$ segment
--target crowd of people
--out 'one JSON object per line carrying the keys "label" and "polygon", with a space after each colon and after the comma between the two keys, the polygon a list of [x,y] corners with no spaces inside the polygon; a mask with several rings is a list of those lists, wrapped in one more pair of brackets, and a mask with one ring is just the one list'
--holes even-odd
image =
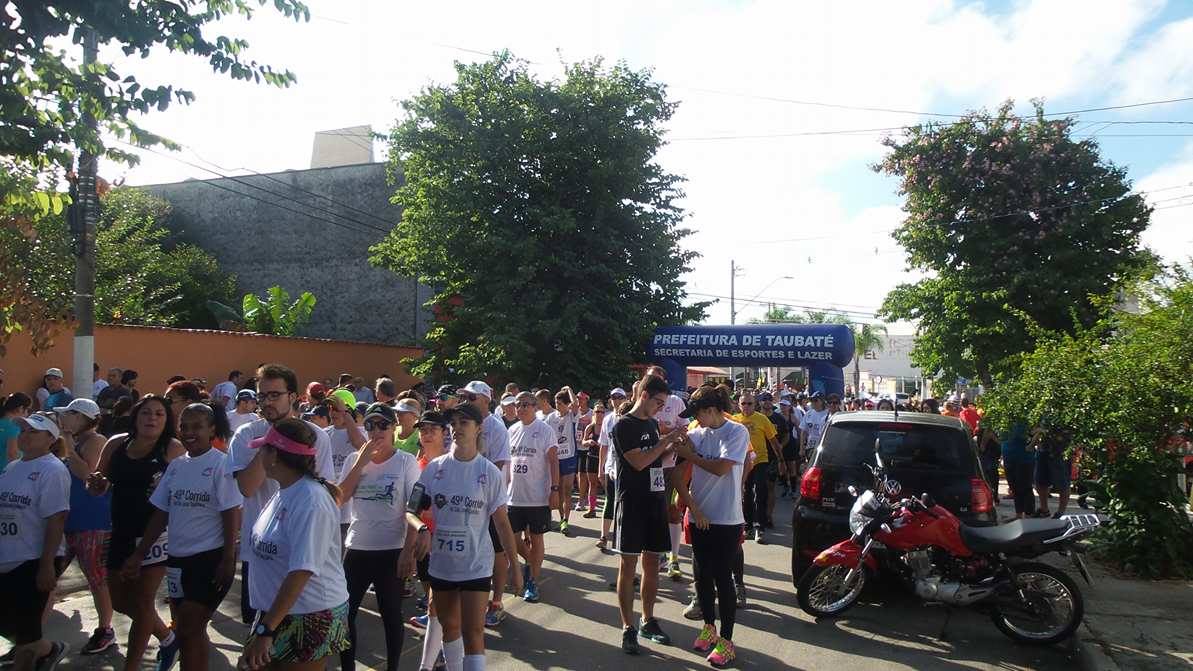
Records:
{"label": "crowd of people", "polygon": [[[747,541],[768,543],[776,499],[797,496],[801,465],[818,443],[831,413],[867,409],[865,400],[780,388],[735,392],[725,385],[671,390],[661,367],[647,367],[639,379],[598,399],[572,388],[523,390],[512,382],[498,395],[485,381],[402,390],[386,375],[370,386],[351,374],[303,385],[284,364],[263,364],[249,377],[236,370],[208,391],[205,379],[171,377],[162,394],[138,392],[136,372],[110,368],[87,397],[73,398],[58,369],[48,369],[39,391],[5,396],[0,428],[8,464],[0,478],[0,592],[17,598],[0,616],[0,634],[15,644],[2,661],[21,669],[50,669],[65,655],[65,644],[43,638],[42,623],[56,579],[76,559],[94,598],[100,625],[79,652],[91,656],[117,645],[112,621],[115,611],[130,619],[125,669],[139,669],[151,638],[158,639],[157,668],[207,669],[209,620],[241,573],[240,617],[249,628],[239,667],[315,669],[338,657],[342,668],[355,668],[358,612],[368,589],[377,596],[388,669],[397,669],[404,636],[401,602],[423,591],[411,624],[425,630],[419,669],[484,669],[484,628],[501,626],[507,587],[527,603],[539,603],[547,532],[571,537],[570,517],[601,518],[598,548],[619,556],[616,587],[624,653],[639,655],[642,641],[672,643],[654,612],[660,574],[681,580],[680,547],[689,544],[695,593],[683,615],[704,625],[691,647],[717,667],[733,663],[736,610],[746,603],[744,554]],[[963,397],[940,410],[969,424],[986,456],[991,441],[974,406]],[[170,606],[167,623],[154,602],[164,578]],[[937,412],[936,402],[912,400],[901,411]],[[882,400],[874,409],[895,409],[894,400]]]}

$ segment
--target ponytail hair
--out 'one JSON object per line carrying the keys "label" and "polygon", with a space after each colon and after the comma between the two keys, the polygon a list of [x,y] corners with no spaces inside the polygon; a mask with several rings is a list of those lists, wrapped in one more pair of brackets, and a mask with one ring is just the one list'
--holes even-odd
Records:
{"label": "ponytail hair", "polygon": [[183,411],[183,413],[194,411],[200,412],[208,416],[208,421],[214,429],[213,434],[213,438],[222,439],[226,441],[231,438],[231,430],[229,421],[224,406],[210,401],[189,403]]}
{"label": "ponytail hair", "polygon": [[[309,477],[323,486],[338,506],[341,496],[341,492],[338,486],[322,477],[316,472],[316,457],[312,455],[300,455],[280,450],[276,450],[277,459],[283,464],[304,476]],[[286,437],[311,447],[315,447],[317,437],[314,432],[306,422],[298,419],[286,418],[274,423],[273,428]]]}

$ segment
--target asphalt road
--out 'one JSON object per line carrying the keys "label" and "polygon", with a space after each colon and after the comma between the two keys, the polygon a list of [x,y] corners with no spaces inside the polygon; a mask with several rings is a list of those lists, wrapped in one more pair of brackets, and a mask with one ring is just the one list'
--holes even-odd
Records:
{"label": "asphalt road", "polygon": [[[780,500],[775,515],[779,527],[770,535],[771,544],[746,543],[747,610],[739,611],[735,638],[738,648],[737,668],[830,670],[857,669],[1035,669],[1073,669],[1078,661],[1073,646],[1039,648],[1017,645],[997,631],[987,617],[974,612],[924,604],[894,588],[870,589],[863,603],[838,620],[817,622],[798,608],[790,578],[790,500]],[[669,647],[643,641],[643,655],[635,658],[622,654],[615,594],[608,585],[615,577],[616,558],[595,548],[600,521],[575,518],[573,538],[548,533],[540,604],[528,604],[513,596],[506,596],[507,621],[487,635],[487,668],[500,670],[543,669],[636,669],[640,668],[707,669],[707,661],[688,647],[698,632],[698,624],[682,618],[681,612],[693,590],[692,584],[661,579],[658,616],[675,643]],[[48,635],[68,642],[71,651],[77,651],[96,623],[89,595],[74,569],[64,577],[63,589],[80,588],[84,590],[67,594],[56,605],[48,623]],[[238,586],[234,586],[213,624],[213,669],[233,669],[247,628],[238,622]],[[360,666],[384,669],[384,647],[374,601],[368,595],[361,613]],[[97,657],[83,657],[73,652],[61,664],[61,669],[113,669],[123,664],[122,653],[110,651]],[[416,670],[421,646],[421,632],[408,625],[400,668]],[[117,614],[115,623],[122,641],[128,620]],[[155,642],[146,656],[145,668],[151,668]],[[415,613],[412,599],[404,607],[407,617]],[[684,571],[691,571],[685,555]]]}

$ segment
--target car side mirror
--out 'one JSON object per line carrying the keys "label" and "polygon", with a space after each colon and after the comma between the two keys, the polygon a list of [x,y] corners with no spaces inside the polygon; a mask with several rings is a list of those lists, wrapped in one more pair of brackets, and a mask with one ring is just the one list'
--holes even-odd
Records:
{"label": "car side mirror", "polygon": [[931,494],[925,492],[921,496],[920,500],[923,505],[927,508],[933,508],[936,504],[934,498]]}

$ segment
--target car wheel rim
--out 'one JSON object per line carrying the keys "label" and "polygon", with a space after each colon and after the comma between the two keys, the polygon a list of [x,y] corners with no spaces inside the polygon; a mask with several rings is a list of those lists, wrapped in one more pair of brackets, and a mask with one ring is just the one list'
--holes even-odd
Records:
{"label": "car wheel rim", "polygon": [[809,588],[809,604],[817,611],[828,613],[833,613],[842,610],[850,605],[861,591],[864,581],[863,573],[859,570],[855,573],[851,584],[847,585],[846,580],[850,569],[842,565],[834,565],[824,569],[814,578]]}
{"label": "car wheel rim", "polygon": [[1074,596],[1062,581],[1051,575],[1038,572],[1017,573],[1014,582],[1016,590],[1001,608],[1001,615],[1007,627],[1016,634],[1028,639],[1048,639],[1061,633],[1071,623],[1075,610]]}

